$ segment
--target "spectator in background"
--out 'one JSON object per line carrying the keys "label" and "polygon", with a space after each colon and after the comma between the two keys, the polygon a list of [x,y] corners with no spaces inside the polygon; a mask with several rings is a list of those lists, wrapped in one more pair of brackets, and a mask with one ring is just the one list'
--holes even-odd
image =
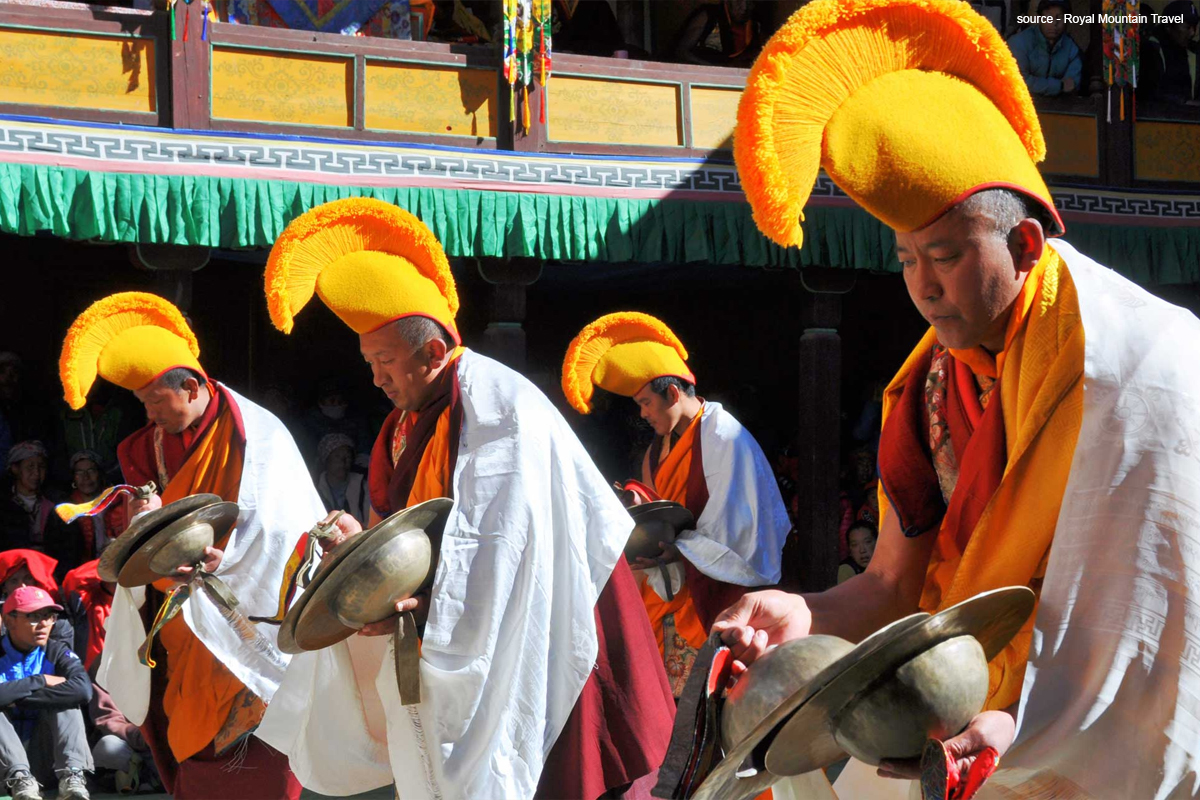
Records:
{"label": "spectator in background", "polygon": [[1036,15],[1050,19],[1030,26],[1009,39],[1008,43],[1031,93],[1035,95],[1052,96],[1075,93],[1079,86],[1082,72],[1082,58],[1079,48],[1065,31],[1065,14],[1071,9],[1067,0],[1039,0]]}
{"label": "spectator in background", "polygon": [[0,726],[0,769],[13,800],[40,800],[39,782],[52,784],[57,776],[60,800],[89,800],[84,772],[93,769],[81,705],[91,700],[91,683],[78,657],[66,646],[50,637],[52,627],[62,609],[44,589],[26,585],[9,595],[2,608],[6,633],[0,641]]}
{"label": "spectator in background", "polygon": [[681,27],[674,49],[674,60],[682,62],[737,67],[749,67],[760,52],[765,41],[760,24],[753,18],[754,0],[724,0],[724,2],[702,4],[691,13]]}
{"label": "spectator in background", "polygon": [[[67,527],[81,543],[82,558],[91,559],[98,558],[103,549],[126,528],[124,503],[114,502],[104,513],[91,517],[81,517]],[[102,482],[101,457],[92,450],[82,450],[72,455],[69,463],[72,480],[72,492],[69,497],[70,503],[84,503],[95,499],[106,486]]]}
{"label": "spectator in background", "polygon": [[364,469],[368,466],[370,452],[374,442],[365,419],[352,411],[346,392],[338,379],[325,379],[318,385],[317,404],[306,413],[303,423],[309,459],[313,459],[309,465],[315,474],[325,467],[323,463],[317,456],[318,445],[324,436],[331,433],[342,433],[351,439],[354,456],[353,463]]}
{"label": "spectator in background", "polygon": [[554,0],[552,8],[552,39],[555,52],[559,52],[608,57],[619,51],[631,49],[625,41],[612,8],[608,0]]}
{"label": "spectator in background", "polygon": [[54,512],[54,504],[43,493],[48,461],[47,451],[40,441],[31,440],[18,443],[9,449],[7,473],[0,482],[0,550],[23,548],[44,553],[57,561],[62,574],[81,563],[81,542],[74,531],[70,531]]}
{"label": "spectator in background", "polygon": [[110,788],[122,794],[134,793],[143,788],[154,791],[162,791],[162,784],[156,770],[150,749],[139,728],[127,719],[117,708],[108,692],[95,682],[95,667],[88,671],[92,682],[92,698],[88,705],[89,741],[99,783],[106,789]]}
{"label": "spectator in background", "polygon": [[865,520],[861,520],[853,524],[847,532],[847,543],[849,554],[841,563],[838,570],[837,583],[842,583],[855,575],[863,573],[872,558],[878,536],[877,528],[874,523]]}
{"label": "spectator in background", "polygon": [[1197,97],[1196,64],[1196,45],[1194,41],[1200,21],[1200,12],[1191,0],[1173,0],[1164,7],[1162,17],[1182,17],[1182,21],[1159,24],[1150,35],[1142,35],[1140,58],[1141,73],[1139,77],[1138,98],[1144,100],[1159,100],[1176,104],[1194,103]]}
{"label": "spectator in background", "polygon": [[64,604],[72,618],[75,630],[73,650],[82,658],[86,669],[90,670],[98,661],[104,645],[107,618],[110,614],[116,584],[104,581],[98,576],[98,559],[86,563],[68,573],[63,581],[61,595]]}
{"label": "spectator in background", "polygon": [[112,385],[106,382],[97,382],[95,389],[89,394],[87,405],[77,411],[63,403],[59,418],[61,442],[56,443],[56,469],[61,470],[61,458],[66,455],[86,451],[92,453],[92,460],[99,469],[98,480],[106,486],[120,478],[116,454],[116,446],[126,433],[122,408],[114,402]]}
{"label": "spectator in background", "polygon": [[54,625],[51,637],[62,642],[76,652],[83,653],[86,647],[86,629],[83,606],[77,598],[70,600],[59,591],[59,584],[54,574],[59,562],[41,553],[25,549],[18,549],[0,552],[0,602],[23,586],[35,586],[45,591],[57,600],[61,600],[67,611],[60,616]]}
{"label": "spectator in background", "polygon": [[371,506],[366,481],[361,473],[351,471],[353,456],[353,441],[346,434],[332,433],[324,436],[318,445],[318,463],[324,467],[317,481],[317,489],[327,511],[342,510],[353,516],[362,526],[366,527]]}
{"label": "spectator in background", "polygon": [[23,379],[23,362],[17,354],[10,351],[0,352],[0,439],[7,441],[9,447],[24,440],[42,439],[53,430],[53,422],[44,411],[49,406],[44,400],[27,397],[27,388]]}

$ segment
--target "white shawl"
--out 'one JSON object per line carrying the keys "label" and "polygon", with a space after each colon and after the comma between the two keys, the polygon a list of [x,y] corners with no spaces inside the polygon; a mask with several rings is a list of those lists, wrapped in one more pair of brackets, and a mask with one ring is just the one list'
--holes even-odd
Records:
{"label": "white shawl", "polygon": [[[229,389],[242,417],[247,439],[238,499],[239,515],[216,573],[239,601],[237,610],[246,616],[272,616],[277,612],[284,567],[302,534],[326,514],[304,462],[288,430],[271,413]],[[147,634],[138,608],[144,603],[145,589],[117,588],[107,627],[106,638],[97,680],[109,691],[119,710],[135,724],[142,724],[148,712],[150,696],[150,669],[139,662],[136,652]],[[182,618],[205,647],[243,683],[264,701],[270,702],[282,679],[289,657],[276,649],[262,654],[243,641],[204,592],[196,592],[182,607]],[[256,629],[274,645],[278,626],[259,623]]]}
{"label": "white shawl", "polygon": [[598,649],[593,609],[632,528],[633,523],[560,414],[528,380],[491,359],[466,351],[457,363],[463,407],[463,423],[453,481],[455,500],[442,540],[420,660],[422,703],[401,707],[391,664],[390,642],[356,637],[328,649],[296,656],[257,734],[287,755],[302,785],[325,794],[348,796],[394,782],[402,800],[441,798],[530,798],[535,792],[545,759],[562,729],[592,669]]}
{"label": "white shawl", "polygon": [[[1063,258],[1077,289],[1085,335],[1084,414],[1044,581],[1018,715],[1017,740],[1001,760],[1001,767],[976,797],[1138,800],[1195,797],[1200,791],[1200,372],[1194,364],[1200,349],[1200,323],[1191,313],[1166,303],[1081,254],[1064,241],[1049,243]],[[860,765],[835,784],[842,798],[894,797],[904,784],[892,781],[866,793],[865,769]]]}
{"label": "white shawl", "polygon": [[[704,575],[723,582],[750,587],[774,585],[780,581],[782,551],[791,524],[773,472],[757,441],[732,415],[715,402],[704,402],[698,438],[709,499],[696,524],[696,530],[682,533],[675,542],[681,554]],[[666,597],[665,583],[659,570],[649,570],[644,573],[649,584],[660,597]],[[676,563],[669,565],[673,591],[678,591],[683,581],[683,567]]]}

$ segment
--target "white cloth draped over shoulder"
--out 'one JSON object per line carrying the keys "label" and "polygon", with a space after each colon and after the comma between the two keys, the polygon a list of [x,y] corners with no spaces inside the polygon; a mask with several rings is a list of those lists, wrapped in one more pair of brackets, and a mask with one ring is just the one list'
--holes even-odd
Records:
{"label": "white cloth draped over shoulder", "polygon": [[[709,499],[693,530],[682,533],[675,542],[681,554],[703,574],[715,580],[750,587],[775,585],[780,580],[782,552],[791,524],[772,469],[761,448],[750,432],[717,402],[704,402],[698,435]],[[668,596],[660,570],[649,570],[644,574],[649,584],[660,597]],[[671,565],[672,591],[678,591],[683,581],[683,568],[677,563]]]}
{"label": "white cloth draped over shoulder", "polygon": [[[242,416],[247,441],[238,498],[239,514],[216,573],[240,602],[236,609],[245,616],[274,616],[277,611],[284,568],[300,537],[326,514],[304,462],[289,432],[272,413],[229,390]],[[184,621],[205,647],[249,689],[269,704],[283,677],[289,658],[275,647],[278,626],[260,623],[255,627],[272,646],[266,653],[243,641],[204,592],[197,592],[181,607]],[[150,702],[150,669],[138,661],[137,650],[147,635],[140,611],[146,590],[117,587],[107,627],[106,642],[97,679],[110,693],[119,710],[136,725],[144,722]]]}
{"label": "white cloth draped over shoulder", "polygon": [[[1170,800],[1200,796],[1200,371],[1195,364],[1200,348],[1200,322],[1190,313],[1160,300],[1057,239],[1049,243],[1063,257],[1077,290],[1085,339],[1083,419],[1049,557],[1020,704],[1015,745],[1001,758],[1001,767],[976,796],[982,800],[1053,798],[1060,800]],[[872,777],[873,769],[853,762],[834,786],[843,798],[919,797],[919,789]]]}
{"label": "white cloth draped over shoulder", "polygon": [[457,362],[464,418],[453,479],[454,502],[441,544],[420,660],[422,703],[406,707],[399,703],[389,643],[357,636],[328,649],[296,656],[257,735],[289,756],[291,767],[304,786],[329,795],[355,794],[395,782],[400,798],[529,798],[534,796],[545,758],[565,724],[592,669],[598,650],[594,608],[631,531],[632,521],[561,415],[541,392],[519,374],[469,350]]}

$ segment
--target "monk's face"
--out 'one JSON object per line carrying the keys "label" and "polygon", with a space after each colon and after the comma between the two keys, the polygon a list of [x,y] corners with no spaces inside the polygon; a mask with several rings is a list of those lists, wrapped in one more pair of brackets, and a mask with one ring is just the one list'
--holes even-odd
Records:
{"label": "monk's face", "polygon": [[897,251],[907,289],[917,310],[935,328],[939,342],[948,348],[965,349],[982,345],[995,352],[1003,348],[1006,326],[1012,304],[1021,290],[1028,266],[1018,259],[1005,236],[997,232],[995,223],[985,216],[953,209],[927,227],[913,232],[896,232]]}
{"label": "monk's face", "polygon": [[[445,364],[445,347],[438,339],[415,348],[406,342],[397,330],[395,325],[388,324],[378,330],[360,335],[360,349],[364,358],[372,370],[374,384],[381,389],[396,408],[412,411],[419,409],[429,395],[434,381]],[[441,359],[438,354],[430,351],[441,351]]]}
{"label": "monk's face", "polygon": [[208,396],[207,392],[202,392],[199,381],[190,377],[177,389],[168,388],[157,381],[144,388],[134,391],[135,396],[143,404],[149,421],[163,429],[165,433],[179,434],[200,419],[207,407]]}
{"label": "monk's face", "polygon": [[676,386],[670,386],[666,397],[654,392],[648,383],[632,398],[638,407],[641,418],[651,425],[657,436],[668,436],[682,418],[682,405],[679,401],[681,394]]}

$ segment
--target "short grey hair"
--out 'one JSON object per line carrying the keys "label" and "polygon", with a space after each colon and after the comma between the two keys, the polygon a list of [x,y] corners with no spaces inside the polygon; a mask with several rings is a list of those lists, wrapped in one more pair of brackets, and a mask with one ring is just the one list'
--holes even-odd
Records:
{"label": "short grey hair", "polygon": [[1047,232],[1052,228],[1052,221],[1049,213],[1041,204],[1013,190],[1001,188],[982,190],[971,195],[956,205],[956,209],[960,214],[983,217],[991,221],[996,234],[1006,238],[1012,229],[1023,220],[1030,218],[1037,220]]}
{"label": "short grey hair", "polygon": [[181,391],[184,383],[190,378],[195,379],[202,387],[205,383],[205,379],[201,374],[189,368],[183,367],[178,367],[170,370],[160,376],[156,382],[158,386],[174,391]]}
{"label": "short grey hair", "polygon": [[439,323],[427,317],[421,316],[408,316],[394,321],[395,330],[401,339],[412,348],[416,349],[435,339],[441,340],[449,350],[455,346],[450,333]]}

